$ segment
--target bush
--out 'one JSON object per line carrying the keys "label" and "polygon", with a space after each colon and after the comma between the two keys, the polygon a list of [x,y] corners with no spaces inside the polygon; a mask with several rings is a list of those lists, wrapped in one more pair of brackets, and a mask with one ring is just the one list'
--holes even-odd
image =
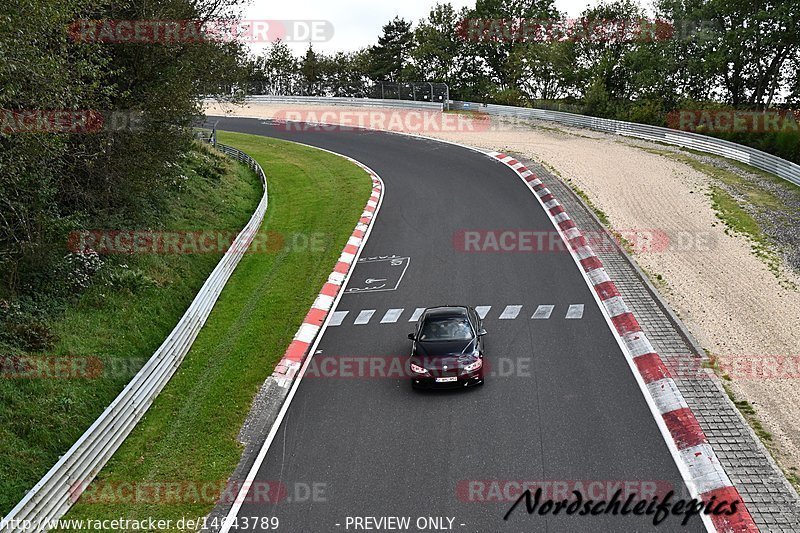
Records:
{"label": "bush", "polygon": [[665,113],[663,101],[652,99],[643,99],[632,104],[628,110],[626,120],[637,123],[661,126],[665,126]]}
{"label": "bush", "polygon": [[105,281],[107,285],[117,290],[124,291],[133,294],[145,289],[156,286],[156,282],[144,273],[141,269],[135,268],[130,268],[127,264],[123,264],[115,269],[109,269],[105,277]]}
{"label": "bush", "polygon": [[596,77],[590,84],[586,92],[584,100],[584,113],[593,116],[608,118],[613,118],[615,114],[615,108],[608,92],[602,79]]}
{"label": "bush", "polygon": [[103,262],[98,253],[93,250],[80,253],[70,253],[64,256],[59,278],[63,280],[65,288],[73,294],[78,294],[89,288],[93,277],[103,267]]}
{"label": "bush", "polygon": [[527,106],[527,100],[521,91],[515,88],[511,88],[505,89],[496,92],[491,95],[491,100],[495,103],[502,105],[525,107]]}
{"label": "bush", "polygon": [[30,352],[38,352],[48,350],[58,340],[56,335],[50,328],[46,320],[47,312],[50,307],[49,302],[36,302],[29,298],[21,298],[15,301],[0,300],[0,340],[2,344]]}

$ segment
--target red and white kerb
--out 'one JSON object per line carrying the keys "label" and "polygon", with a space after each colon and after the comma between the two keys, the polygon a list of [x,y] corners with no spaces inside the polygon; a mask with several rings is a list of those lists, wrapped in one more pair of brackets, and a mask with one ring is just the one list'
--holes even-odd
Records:
{"label": "red and white kerb", "polygon": [[363,244],[366,233],[373,222],[374,216],[380,201],[383,187],[379,178],[372,170],[353,159],[350,160],[362,168],[370,175],[373,187],[371,196],[365,207],[360,219],[342,252],[334,268],[290,344],[283,357],[274,370],[272,376],[279,385],[285,388],[289,388],[307,355],[310,347],[314,341],[331,309]]}
{"label": "red and white kerb", "polygon": [[699,497],[704,503],[740,501],[737,511],[734,515],[710,515],[714,526],[720,532],[757,532],[758,528],[715,454],[697,420],[676,385],[669,371],[643,332],[637,320],[625,303],[601,262],[564,208],[546,187],[538,176],[512,157],[500,152],[489,152],[488,155],[507,165],[526,181],[550,217],[560,229],[562,236],[596,292],[613,324],[616,333],[622,341],[640,374],[674,442],[679,458],[689,475],[688,481],[696,488]]}

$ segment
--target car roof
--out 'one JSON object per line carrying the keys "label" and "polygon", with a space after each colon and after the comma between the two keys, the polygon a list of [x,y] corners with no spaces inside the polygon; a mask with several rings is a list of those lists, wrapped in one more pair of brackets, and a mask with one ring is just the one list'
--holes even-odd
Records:
{"label": "car roof", "polygon": [[424,318],[433,317],[441,318],[454,317],[462,317],[467,316],[467,306],[439,306],[437,307],[427,308],[424,314]]}

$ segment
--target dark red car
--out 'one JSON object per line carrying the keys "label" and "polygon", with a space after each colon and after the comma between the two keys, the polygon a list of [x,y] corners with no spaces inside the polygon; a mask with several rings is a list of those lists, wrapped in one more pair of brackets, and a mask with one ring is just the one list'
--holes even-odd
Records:
{"label": "dark red car", "polygon": [[428,307],[419,318],[415,332],[409,334],[409,338],[413,341],[411,356],[409,360],[409,370],[412,386],[416,388],[455,388],[482,384],[484,380],[483,337],[486,333],[479,316],[473,308],[465,306]]}

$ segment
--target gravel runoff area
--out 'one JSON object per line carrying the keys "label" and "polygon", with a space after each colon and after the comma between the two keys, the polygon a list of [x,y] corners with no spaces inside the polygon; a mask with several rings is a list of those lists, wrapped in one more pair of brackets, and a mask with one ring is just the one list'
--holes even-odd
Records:
{"label": "gravel runoff area", "polygon": [[[674,152],[678,149],[663,145],[549,123],[514,124],[493,121],[489,128],[424,128],[410,132],[482,148],[517,154],[541,163],[585,194],[594,207],[604,213],[610,228],[624,236],[656,235],[656,241],[669,243],[665,246],[640,246],[633,241],[632,254],[707,353],[717,357],[732,379],[726,382],[738,400],[747,400],[772,440],[769,447],[786,473],[797,475],[800,468],[800,379],[786,375],[800,376],[800,367],[788,365],[783,358],[800,356],[800,276],[794,269],[782,267],[778,275],[753,253],[753,244],[747,237],[727,231],[712,207],[710,193],[712,186],[723,186],[715,178],[684,163],[647,150]],[[206,114],[270,118],[286,116],[286,110],[309,113],[302,120],[320,116],[323,109],[333,111],[320,120],[330,122],[348,112],[363,114],[373,109],[269,104],[250,104],[243,106],[206,104]],[[798,232],[799,218],[784,215],[778,236],[774,227],[763,230],[781,244],[791,243]],[[738,171],[730,164],[713,156],[696,156],[698,160]],[[408,111],[386,110],[388,114]],[[782,254],[786,258],[793,257],[791,252]],[[746,178],[750,173],[737,171]]]}

